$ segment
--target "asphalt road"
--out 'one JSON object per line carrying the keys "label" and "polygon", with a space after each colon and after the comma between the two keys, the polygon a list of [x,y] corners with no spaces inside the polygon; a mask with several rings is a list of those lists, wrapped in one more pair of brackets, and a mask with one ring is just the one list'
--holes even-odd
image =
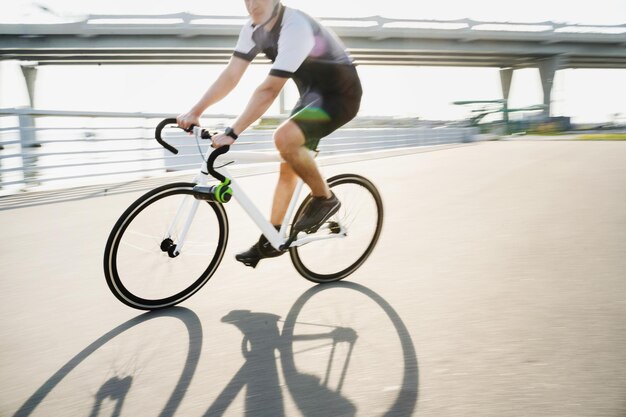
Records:
{"label": "asphalt road", "polygon": [[[354,172],[370,177],[381,190],[386,212],[383,233],[375,252],[360,270],[339,285],[317,286],[299,277],[287,257],[264,261],[254,271],[235,262],[232,255],[256,239],[258,233],[235,202],[228,205],[232,235],[224,262],[209,283],[182,306],[159,313],[142,313],[122,305],[109,292],[102,273],[102,256],[107,234],[118,216],[140,193],[125,193],[0,211],[0,382],[0,416],[341,416],[601,416],[626,416],[626,142],[483,142],[441,150],[324,167],[325,173]],[[242,184],[267,212],[275,173],[242,178]]]}

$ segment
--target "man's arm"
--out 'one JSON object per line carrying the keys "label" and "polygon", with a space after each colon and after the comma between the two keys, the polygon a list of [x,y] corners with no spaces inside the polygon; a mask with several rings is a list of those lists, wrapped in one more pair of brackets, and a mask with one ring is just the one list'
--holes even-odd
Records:
{"label": "man's arm", "polygon": [[[236,120],[231,127],[237,136],[247,129],[250,125],[264,114],[274,101],[289,78],[280,77],[269,75],[255,91],[242,114]],[[231,144],[235,141],[231,137],[221,134],[213,137],[213,146],[217,147]]]}
{"label": "man's arm", "polygon": [[255,91],[249,101],[244,111],[232,125],[232,129],[238,134],[242,133],[245,130],[265,113],[275,100],[286,83],[288,78],[273,76],[269,75]]}
{"label": "man's arm", "polygon": [[193,124],[199,124],[199,119],[203,112],[209,107],[222,99],[231,92],[238,83],[251,62],[237,57],[233,56],[226,67],[212,85],[208,89],[199,101],[187,113],[179,115],[177,119],[179,125],[184,128],[187,128]]}

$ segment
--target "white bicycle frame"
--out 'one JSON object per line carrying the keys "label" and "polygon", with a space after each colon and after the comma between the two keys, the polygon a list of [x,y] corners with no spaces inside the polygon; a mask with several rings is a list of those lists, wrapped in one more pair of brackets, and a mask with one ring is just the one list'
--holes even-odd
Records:
{"label": "white bicycle frame", "polygon": [[[230,174],[226,166],[238,162],[283,162],[278,152],[231,151],[226,154],[219,156],[216,160],[214,170],[231,180],[229,185],[232,190],[233,196],[275,249],[279,249],[288,241],[287,229],[295,213],[300,193],[304,183],[299,177],[282,224],[278,232],[260,211]],[[193,199],[191,207],[187,213],[185,223],[176,243],[176,254],[180,253],[184,244],[187,233],[193,221],[194,216],[201,201],[190,196],[182,202],[168,231],[166,237],[170,237],[181,216],[188,201]],[[330,230],[326,223],[316,233],[299,237],[292,242],[289,247],[301,246],[313,241],[336,238],[345,237],[346,233],[344,226],[340,226],[339,232],[329,233],[323,233]],[[200,171],[194,178],[193,182],[202,186],[207,185],[211,178],[208,172],[207,161],[209,156],[214,149],[210,148],[207,152]],[[201,129],[195,127],[194,132],[197,141],[200,137]]]}

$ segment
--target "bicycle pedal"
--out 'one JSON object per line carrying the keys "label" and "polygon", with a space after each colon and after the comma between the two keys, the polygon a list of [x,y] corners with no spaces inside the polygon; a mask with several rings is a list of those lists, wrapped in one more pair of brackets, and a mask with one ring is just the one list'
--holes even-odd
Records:
{"label": "bicycle pedal", "polygon": [[238,260],[237,258],[237,260],[246,266],[251,267],[254,269],[258,264],[260,260],[261,259],[251,260]]}
{"label": "bicycle pedal", "polygon": [[323,222],[322,224],[311,227],[307,229],[298,230],[298,232],[303,232],[306,234],[313,234],[317,232],[324,224]]}
{"label": "bicycle pedal", "polygon": [[341,232],[341,227],[338,222],[332,221],[328,223],[329,229],[329,230],[331,234],[337,234]]}

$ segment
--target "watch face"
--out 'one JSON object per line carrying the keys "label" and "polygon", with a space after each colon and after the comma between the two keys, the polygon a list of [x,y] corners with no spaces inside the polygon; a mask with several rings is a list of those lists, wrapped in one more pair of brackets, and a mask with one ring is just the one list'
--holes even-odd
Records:
{"label": "watch face", "polygon": [[238,135],[236,135],[231,127],[227,127],[224,133],[228,136],[232,137],[233,139],[237,139]]}

